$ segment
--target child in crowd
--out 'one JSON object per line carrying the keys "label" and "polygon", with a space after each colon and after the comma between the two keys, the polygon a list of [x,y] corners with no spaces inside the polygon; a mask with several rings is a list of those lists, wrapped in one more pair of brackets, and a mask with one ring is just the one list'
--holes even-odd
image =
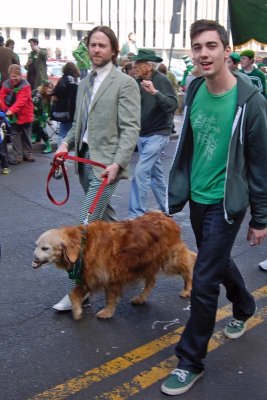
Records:
{"label": "child in crowd", "polygon": [[33,106],[31,88],[29,82],[22,77],[21,67],[16,64],[11,64],[8,69],[9,78],[3,82],[0,92],[0,108],[6,115],[10,124],[10,137],[15,158],[12,162],[14,165],[22,163],[23,161],[30,162],[34,162],[35,160],[32,155],[32,146],[30,138],[31,132],[31,127],[33,119]]}
{"label": "child in crowd", "polygon": [[47,154],[52,152],[51,144],[49,140],[49,137],[45,130],[46,125],[50,117],[51,108],[52,100],[52,95],[54,87],[52,82],[48,80],[44,80],[40,86],[32,92],[33,101],[34,107],[34,119],[32,127],[32,143],[36,143],[42,139],[45,143],[45,147],[42,153]]}

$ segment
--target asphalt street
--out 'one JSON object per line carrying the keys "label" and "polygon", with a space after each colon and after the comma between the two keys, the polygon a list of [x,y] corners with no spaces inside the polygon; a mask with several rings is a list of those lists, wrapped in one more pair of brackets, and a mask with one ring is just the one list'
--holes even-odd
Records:
{"label": "asphalt street", "polygon": [[[175,366],[174,347],[182,332],[189,315],[190,303],[177,295],[182,288],[182,279],[159,276],[156,286],[145,306],[132,306],[128,300],[140,290],[141,285],[133,285],[126,290],[112,319],[103,321],[96,318],[95,313],[103,306],[104,296],[102,292],[93,295],[81,321],[74,321],[70,313],[57,313],[51,307],[68,291],[68,278],[65,272],[57,269],[53,265],[34,270],[31,266],[35,242],[39,235],[48,229],[65,225],[77,225],[82,198],[82,192],[72,162],[67,162],[70,185],[70,199],[64,206],[58,207],[51,203],[46,194],[46,180],[53,154],[45,155],[41,153],[42,144],[35,144],[34,149],[35,163],[25,163],[12,167],[12,172],[6,176],[0,174],[0,210],[2,257],[0,265],[1,278],[0,283],[0,400],[59,400],[64,399],[87,400],[99,399],[118,400],[126,399],[141,400],[155,400],[168,399],[160,391],[160,384]],[[233,341],[223,338],[222,331],[231,314],[231,308],[222,288],[219,300],[216,327],[210,343],[206,364],[206,374],[191,391],[179,397],[186,400],[266,400],[267,360],[266,332],[267,324],[267,273],[259,270],[258,263],[267,257],[267,242],[260,247],[250,247],[246,240],[247,225],[249,220],[249,212],[234,245],[233,255],[250,291],[256,298],[258,311],[250,321],[248,332],[241,338]],[[112,201],[120,219],[127,219],[128,198],[131,180],[120,181]],[[181,226],[183,239],[190,248],[196,250],[187,207],[173,218]],[[177,135],[174,135],[162,159],[166,176],[170,167],[177,142]],[[52,180],[51,192],[59,201],[66,195],[63,180]],[[132,176],[138,153],[134,153],[130,167],[130,175]],[[181,124],[181,117],[176,116],[176,129],[178,134]],[[156,207],[152,193],[149,200],[151,210]]]}

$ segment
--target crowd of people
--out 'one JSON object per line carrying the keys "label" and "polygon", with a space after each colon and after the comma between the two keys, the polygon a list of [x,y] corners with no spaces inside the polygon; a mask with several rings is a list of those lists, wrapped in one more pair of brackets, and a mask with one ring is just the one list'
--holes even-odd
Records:
{"label": "crowd of people", "polygon": [[[79,44],[73,55],[79,64],[68,62],[63,68],[63,76],[54,88],[47,78],[45,64],[47,55],[35,37],[29,40],[31,51],[27,64],[27,79],[22,78],[19,60],[11,48],[7,75],[3,74],[2,86],[0,92],[0,108],[9,119],[11,143],[14,159],[5,158],[4,140],[0,141],[0,157],[3,171],[7,172],[11,163],[34,162],[32,144],[42,139],[45,145],[43,154],[52,151],[45,128],[50,118],[60,122],[57,154],[74,150],[76,156],[97,161],[106,165],[106,169],[79,162],[75,166],[84,194],[79,219],[84,225],[95,220],[116,221],[117,217],[110,201],[120,180],[128,177],[128,167],[137,143],[139,156],[134,172],[129,195],[129,218],[136,218],[148,211],[147,199],[149,190],[153,192],[159,209],[167,215],[178,214],[189,201],[190,218],[198,249],[194,273],[190,317],[175,352],[179,360],[177,367],[161,386],[162,392],[171,395],[179,395],[189,390],[204,373],[204,364],[208,343],[214,328],[220,284],[225,285],[227,297],[233,306],[233,317],[223,331],[226,337],[235,339],[244,334],[248,319],[255,313],[256,304],[231,256],[232,247],[248,208],[251,212],[247,240],[254,246],[262,243],[267,236],[267,119],[266,80],[263,72],[255,66],[255,53],[248,49],[239,54],[231,52],[227,32],[218,22],[200,19],[191,25],[191,44],[194,63],[188,56],[183,57],[187,66],[183,84],[186,89],[183,127],[166,185],[160,157],[168,145],[173,127],[174,114],[178,107],[177,89],[160,57],[153,50],[137,48],[134,34],[130,33],[127,41],[121,48],[122,64],[118,67],[119,44],[114,32],[107,26],[95,27]],[[103,178],[107,178],[107,184],[93,214],[87,213],[101,185]],[[68,292],[53,308],[59,311],[72,310]],[[85,52],[89,57],[83,59]]]}

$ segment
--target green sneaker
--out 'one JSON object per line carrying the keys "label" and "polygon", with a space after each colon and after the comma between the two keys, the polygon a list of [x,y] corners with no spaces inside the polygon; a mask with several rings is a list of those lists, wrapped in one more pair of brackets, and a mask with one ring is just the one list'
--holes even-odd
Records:
{"label": "green sneaker", "polygon": [[7,175],[11,172],[11,169],[9,168],[3,168],[2,170],[2,174]]}
{"label": "green sneaker", "polygon": [[223,332],[225,336],[229,338],[234,339],[241,337],[245,332],[247,323],[245,321],[234,319],[236,318],[232,318],[228,324],[224,329]]}
{"label": "green sneaker", "polygon": [[166,394],[171,395],[177,395],[182,394],[188,391],[196,382],[199,379],[204,375],[204,371],[197,373],[193,373],[189,371],[181,369],[176,369],[172,371],[170,376],[166,379],[161,386],[161,391]]}

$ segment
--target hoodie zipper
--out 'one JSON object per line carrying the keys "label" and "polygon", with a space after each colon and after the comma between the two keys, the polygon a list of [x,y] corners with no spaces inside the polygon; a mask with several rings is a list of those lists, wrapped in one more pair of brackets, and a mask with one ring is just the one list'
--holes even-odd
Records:
{"label": "hoodie zipper", "polygon": [[228,218],[228,214],[227,213],[225,204],[226,194],[226,184],[228,176],[229,162],[230,152],[232,141],[232,139],[240,118],[241,116],[241,124],[240,128],[239,137],[240,144],[243,144],[243,127],[244,115],[246,107],[246,103],[243,109],[239,106],[236,114],[234,120],[232,128],[231,135],[228,148],[228,153],[227,158],[226,169],[224,187],[224,198],[223,202],[224,214],[225,219],[230,225],[234,222],[233,220]]}

